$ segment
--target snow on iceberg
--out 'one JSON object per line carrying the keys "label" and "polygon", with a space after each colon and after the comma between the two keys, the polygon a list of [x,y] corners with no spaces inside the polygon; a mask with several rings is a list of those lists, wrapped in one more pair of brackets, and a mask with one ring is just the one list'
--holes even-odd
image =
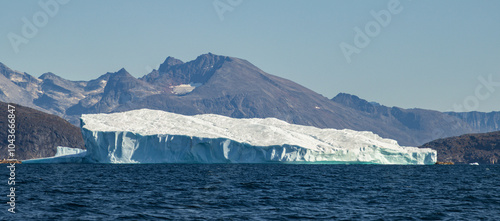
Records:
{"label": "snow on iceberg", "polygon": [[84,162],[109,163],[268,163],[277,162],[300,163],[336,163],[403,164],[434,164],[436,160],[436,151],[431,149],[421,149],[414,147],[403,147],[398,145],[396,141],[389,139],[384,139],[371,132],[360,132],[351,130],[321,129],[310,126],[295,125],[273,118],[266,118],[238,119],[212,114],[207,114],[188,116],[156,110],[143,109],[119,113],[81,115],[81,128],[87,150]]}
{"label": "snow on iceberg", "polygon": [[23,164],[38,163],[81,163],[86,154],[86,150],[76,148],[64,147],[58,146],[57,149],[56,153],[54,157],[51,157],[35,159],[26,160],[22,161]]}

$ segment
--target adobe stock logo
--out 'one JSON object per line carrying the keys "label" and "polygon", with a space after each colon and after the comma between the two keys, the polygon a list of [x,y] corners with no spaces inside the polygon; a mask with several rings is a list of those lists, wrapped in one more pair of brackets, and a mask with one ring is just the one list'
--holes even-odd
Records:
{"label": "adobe stock logo", "polygon": [[219,0],[214,0],[213,3],[214,8],[221,22],[222,21],[224,20],[224,13],[228,12],[232,12],[236,6],[240,5],[243,1],[244,0],[223,0],[225,1]]}
{"label": "adobe stock logo", "polygon": [[34,13],[31,20],[25,17],[21,18],[23,24],[21,28],[21,35],[11,32],[8,33],[7,36],[15,53],[19,53],[19,46],[22,44],[28,44],[30,39],[34,38],[38,33],[39,30],[47,25],[49,21],[49,17],[52,18],[56,16],[59,11],[61,5],[67,4],[71,0],[41,0],[37,3],[40,6],[41,10]]}
{"label": "adobe stock logo", "polygon": [[480,106],[480,102],[488,99],[495,93],[496,89],[500,87],[500,81],[493,81],[493,74],[489,74],[486,80],[482,75],[478,77],[479,84],[475,87],[474,94],[468,96],[464,98],[462,104],[453,104],[453,112],[469,112],[478,110]]}
{"label": "adobe stock logo", "polygon": [[380,34],[383,27],[387,27],[392,21],[392,16],[401,13],[403,10],[403,8],[398,0],[390,0],[387,5],[387,10],[381,10],[377,12],[373,10],[369,11],[374,20],[367,22],[364,27],[364,30],[358,27],[354,27],[355,35],[353,41],[354,45],[343,42],[339,45],[342,52],[347,62],[351,64],[351,57],[354,53],[359,54],[363,48],[366,48],[370,43],[372,39],[376,37]]}

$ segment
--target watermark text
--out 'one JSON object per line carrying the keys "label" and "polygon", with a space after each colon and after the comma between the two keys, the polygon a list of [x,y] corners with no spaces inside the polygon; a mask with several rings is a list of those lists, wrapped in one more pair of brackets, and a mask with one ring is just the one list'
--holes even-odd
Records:
{"label": "watermark text", "polygon": [[9,204],[8,212],[15,213],[15,207],[16,195],[15,191],[16,165],[17,161],[15,157],[15,152],[16,144],[15,146],[16,136],[16,117],[15,113],[16,109],[14,105],[8,104],[7,110],[8,112],[8,129],[7,133],[8,149],[8,160],[7,160],[9,172],[8,185],[10,186],[9,190],[9,194],[6,196],[10,199],[6,202]]}
{"label": "watermark text", "polygon": [[366,48],[370,43],[372,39],[378,36],[381,32],[382,28],[386,27],[391,23],[393,15],[397,15],[403,11],[403,6],[401,5],[399,0],[390,0],[387,5],[387,10],[383,9],[377,12],[373,10],[369,11],[374,20],[370,21],[365,24],[364,29],[357,27],[354,27],[355,36],[354,34],[353,44],[342,42],[339,46],[347,62],[351,63],[352,59],[351,58],[352,55],[361,53],[362,49]]}
{"label": "watermark text", "polygon": [[222,21],[224,20],[224,14],[227,12],[232,12],[235,8],[235,7],[239,5],[244,1],[242,0],[214,0],[213,3],[214,8],[221,22]]}
{"label": "watermark text", "polygon": [[71,0],[40,0],[38,3],[41,9],[33,14],[32,18],[30,19],[23,17],[21,19],[23,23],[19,34],[12,32],[7,33],[7,37],[15,53],[19,53],[21,44],[28,44],[30,39],[34,38],[38,34],[39,30],[47,25],[49,21],[49,18],[52,18],[56,16],[60,8],[60,5],[65,5]]}

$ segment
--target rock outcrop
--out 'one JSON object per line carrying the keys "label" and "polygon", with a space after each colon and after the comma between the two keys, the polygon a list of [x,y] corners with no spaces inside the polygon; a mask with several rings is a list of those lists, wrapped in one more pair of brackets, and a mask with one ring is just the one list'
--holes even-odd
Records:
{"label": "rock outcrop", "polygon": [[421,146],[423,148],[430,148],[436,150],[438,154],[438,161],[445,162],[452,162],[456,164],[467,164],[471,163],[488,164],[498,164],[500,159],[500,130],[495,132],[476,134],[468,134],[460,136],[440,139],[427,143]]}
{"label": "rock outcrop", "polygon": [[[20,160],[48,157],[54,156],[58,146],[64,146],[84,149],[84,142],[79,128],[71,124],[60,117],[15,104],[11,104],[15,106],[15,146],[16,144],[15,159]],[[0,148],[0,159],[8,158],[7,140],[8,130],[8,104],[0,102],[0,110],[1,115],[0,120]]]}

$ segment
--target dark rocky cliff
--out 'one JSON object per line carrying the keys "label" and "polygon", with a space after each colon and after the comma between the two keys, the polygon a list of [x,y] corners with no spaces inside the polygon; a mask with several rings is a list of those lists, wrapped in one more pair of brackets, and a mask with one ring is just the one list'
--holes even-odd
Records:
{"label": "dark rocky cliff", "polygon": [[498,164],[500,159],[500,130],[495,132],[475,134],[468,134],[460,136],[440,139],[422,145],[421,148],[431,148],[437,150],[438,161],[445,162],[452,162],[456,164],[472,163],[476,162],[480,164]]}
{"label": "dark rocky cliff", "polygon": [[[79,128],[71,124],[60,117],[15,104],[12,104],[15,106],[16,132],[16,149],[15,153],[18,160],[38,158],[54,156],[56,152],[57,146],[64,146],[84,149],[84,142]],[[8,158],[7,140],[8,130],[8,104],[0,102],[0,150],[0,159]]]}

